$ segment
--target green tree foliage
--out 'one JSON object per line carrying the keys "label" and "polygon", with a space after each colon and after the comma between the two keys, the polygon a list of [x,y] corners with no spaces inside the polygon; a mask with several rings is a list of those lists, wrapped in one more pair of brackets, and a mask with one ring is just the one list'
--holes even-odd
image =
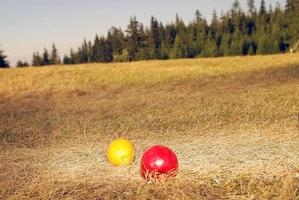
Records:
{"label": "green tree foliage", "polygon": [[286,0],[286,7],[285,5],[286,9],[286,11],[289,15],[290,13],[293,14],[295,13],[298,12],[299,4],[299,0]]}
{"label": "green tree foliage", "polygon": [[203,57],[215,57],[217,56],[219,51],[215,40],[212,35],[212,33],[210,33],[207,38],[204,45],[203,50],[200,56]]}
{"label": "green tree foliage", "polygon": [[[108,32],[106,36],[96,36],[93,42],[88,41],[85,39],[80,47],[75,51],[71,50],[70,54],[64,57],[63,63],[68,64],[72,64],[96,62],[110,62],[114,61],[118,62],[155,59],[208,57],[248,55],[282,53],[287,52],[299,39],[299,0],[286,0],[285,10],[278,4],[274,7],[267,5],[266,0],[261,0],[259,8],[255,7],[255,0],[247,0],[247,5],[246,12],[241,8],[239,0],[234,0],[231,9],[218,15],[214,10],[211,21],[209,24],[197,9],[194,20],[186,25],[183,20],[177,15],[174,22],[170,23],[164,25],[154,17],[151,18],[149,27],[145,27],[135,17],[131,17],[130,21],[125,32],[118,28],[112,27]],[[44,52],[42,58],[35,52],[33,60],[35,65],[43,65],[54,64],[53,57],[53,51],[58,56],[56,48],[53,48],[49,61],[47,51]]]}
{"label": "green tree foliage", "polygon": [[87,62],[89,63],[93,62],[92,57],[93,59],[93,47],[91,42],[89,39],[88,43],[87,52],[87,59],[88,57]]}
{"label": "green tree foliage", "polygon": [[132,17],[126,31],[127,33],[127,43],[128,59],[130,61],[137,60],[137,56],[142,44],[142,37],[140,31],[140,24],[137,20],[136,17]]}
{"label": "green tree foliage", "polygon": [[287,38],[286,38],[291,45],[299,41],[299,0],[287,0],[286,5],[285,11],[286,19],[287,22],[286,23],[288,27],[288,31]]}
{"label": "green tree foliage", "polygon": [[77,56],[73,49],[71,49],[70,52],[70,58],[71,64],[78,64],[79,62],[77,58]]}
{"label": "green tree foliage", "polygon": [[66,55],[63,57],[63,64],[68,65],[73,64],[71,60],[70,56]]}
{"label": "green tree foliage", "polygon": [[26,62],[24,62],[20,60],[17,62],[17,66],[15,67],[27,67],[30,65]]}
{"label": "green tree foliage", "polygon": [[176,59],[177,58],[185,58],[187,54],[187,47],[183,40],[182,40],[180,35],[177,35],[175,41],[173,48],[170,55],[170,58]]}
{"label": "green tree foliage", "polygon": [[7,60],[7,56],[3,54],[5,53],[1,50],[0,51],[0,68],[8,68],[9,66],[9,64]]}
{"label": "green tree foliage", "polygon": [[162,38],[161,38],[163,34],[161,33],[158,21],[153,17],[151,19],[150,33],[149,37],[150,39],[151,57],[153,59],[159,59],[161,58],[161,54]]}
{"label": "green tree foliage", "polygon": [[111,62],[113,59],[113,55],[112,46],[111,42],[107,40],[103,37],[100,37],[100,39],[97,35],[94,42],[93,50],[91,51],[93,52],[92,59],[93,62]]}
{"label": "green tree foliage", "polygon": [[207,23],[205,19],[204,19],[198,9],[195,14],[195,19],[193,23],[192,27],[194,27],[193,32],[194,30],[193,37],[194,35],[193,42],[193,46],[195,49],[195,54],[196,56],[201,55],[204,48],[207,37],[207,35],[209,28]]}
{"label": "green tree foliage", "polygon": [[259,13],[260,17],[264,17],[267,13],[266,7],[266,3],[265,0],[262,0],[261,3]]}
{"label": "green tree foliage", "polygon": [[45,47],[42,60],[42,66],[50,65],[51,64],[48,51]]}
{"label": "green tree foliage", "polygon": [[59,56],[58,51],[54,43],[52,46],[52,49],[50,59],[50,64],[52,65],[56,65],[61,64],[61,61]]}
{"label": "green tree foliage", "polygon": [[107,40],[109,41],[112,47],[112,50],[115,55],[122,55],[123,51],[125,47],[125,38],[124,34],[120,28],[119,29],[114,27],[112,27],[109,31],[107,36]]}
{"label": "green tree foliage", "polygon": [[88,63],[89,61],[89,49],[88,44],[85,38],[82,45],[82,46],[78,48],[77,57],[77,63]]}
{"label": "green tree foliage", "polygon": [[42,66],[43,64],[43,59],[40,55],[39,52],[35,52],[37,53],[33,53],[32,64],[32,66]]}
{"label": "green tree foliage", "polygon": [[149,38],[149,33],[146,33],[146,30],[144,30],[144,27],[141,23],[138,30],[140,39],[139,44],[139,49],[138,51],[136,60],[148,60],[150,59],[150,55]]}
{"label": "green tree foliage", "polygon": [[248,13],[250,16],[254,16],[256,13],[255,3],[254,0],[249,0],[247,1],[248,9]]}
{"label": "green tree foliage", "polygon": [[267,54],[271,51],[272,51],[271,47],[272,47],[271,43],[272,42],[267,39],[267,35],[265,34],[264,34],[260,36],[258,42],[257,54]]}

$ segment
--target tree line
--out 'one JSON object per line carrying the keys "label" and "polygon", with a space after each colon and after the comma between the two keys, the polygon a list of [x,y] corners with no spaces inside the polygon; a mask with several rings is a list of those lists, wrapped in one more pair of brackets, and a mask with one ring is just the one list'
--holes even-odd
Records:
{"label": "tree line", "polygon": [[61,61],[54,43],[50,55],[46,48],[41,56],[38,51],[33,54],[32,65],[37,66],[64,64],[74,64],[100,62],[121,62],[142,60],[159,59],[193,58],[198,57],[217,57],[226,56],[267,54],[284,53],[290,49],[299,39],[299,0],[287,0],[285,6],[283,7],[277,3],[274,7],[271,5],[267,8],[265,0],[262,0],[259,8],[256,8],[254,0],[247,0],[248,7],[246,11],[242,9],[238,0],[235,0],[230,10],[219,15],[216,11],[213,12],[212,19],[209,24],[197,9],[195,16],[191,22],[187,24],[177,15],[175,21],[164,25],[154,17],[151,17],[150,26],[146,27],[134,17],[131,17],[130,21],[125,31],[120,28],[111,27],[106,36],[100,36],[96,35],[94,41],[83,41],[82,45],[75,50],[71,49],[69,54],[64,56]]}

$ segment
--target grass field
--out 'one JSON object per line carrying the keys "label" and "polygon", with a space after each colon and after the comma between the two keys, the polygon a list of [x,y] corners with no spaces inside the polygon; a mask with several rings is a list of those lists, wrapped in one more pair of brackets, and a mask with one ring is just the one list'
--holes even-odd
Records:
{"label": "grass field", "polygon": [[[299,199],[299,55],[294,55],[265,56],[142,62],[86,65],[0,70],[0,199],[237,199]],[[139,163],[142,152],[153,144],[163,144],[172,148],[179,155],[180,171],[176,180],[158,184],[146,184],[139,175]],[[109,165],[105,158],[105,148],[110,141],[118,137],[130,138],[134,143],[137,151],[136,160],[132,166],[124,168],[116,168]]]}

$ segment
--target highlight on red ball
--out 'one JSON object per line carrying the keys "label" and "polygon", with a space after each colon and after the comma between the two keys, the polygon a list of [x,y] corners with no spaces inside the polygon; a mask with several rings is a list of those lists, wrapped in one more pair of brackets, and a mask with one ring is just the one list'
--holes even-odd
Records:
{"label": "highlight on red ball", "polygon": [[174,151],[167,147],[162,145],[157,145],[152,147],[151,147],[144,152],[142,158],[141,157],[140,170],[141,176],[148,182],[159,182],[168,180],[177,176],[178,171],[179,167],[178,159]]}

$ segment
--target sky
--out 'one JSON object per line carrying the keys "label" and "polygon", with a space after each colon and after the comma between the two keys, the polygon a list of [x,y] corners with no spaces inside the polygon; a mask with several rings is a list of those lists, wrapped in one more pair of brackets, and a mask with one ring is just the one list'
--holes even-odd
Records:
{"label": "sky", "polygon": [[[50,49],[54,42],[61,56],[69,53],[71,46],[75,49],[81,44],[84,38],[93,41],[96,34],[102,35],[106,35],[108,30],[113,26],[125,29],[131,16],[136,16],[138,20],[148,26],[151,15],[164,23],[173,22],[177,13],[185,22],[189,22],[194,18],[194,14],[197,8],[207,20],[210,20],[214,8],[218,13],[229,10],[234,0],[0,0],[0,17],[1,21],[0,36],[0,49],[4,50],[11,65],[14,66],[18,60],[23,60],[31,63],[32,53],[37,51],[42,52],[44,48]],[[278,1],[283,7],[286,0],[266,0],[267,4],[275,5]],[[243,9],[247,9],[246,4],[247,0],[240,0]],[[259,7],[260,0],[256,0],[257,7]]]}

